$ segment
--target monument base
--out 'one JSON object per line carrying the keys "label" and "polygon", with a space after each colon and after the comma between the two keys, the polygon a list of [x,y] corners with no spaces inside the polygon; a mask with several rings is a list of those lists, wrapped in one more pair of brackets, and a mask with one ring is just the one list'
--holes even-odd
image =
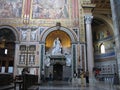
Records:
{"label": "monument base", "polygon": [[62,55],[51,55],[50,58],[50,63],[53,64],[59,63],[63,65],[66,65],[66,60],[65,56],[61,54]]}

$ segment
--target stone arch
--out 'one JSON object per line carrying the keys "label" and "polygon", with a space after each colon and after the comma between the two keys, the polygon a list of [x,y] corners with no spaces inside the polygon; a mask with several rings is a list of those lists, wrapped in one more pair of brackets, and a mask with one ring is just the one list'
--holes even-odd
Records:
{"label": "stone arch", "polygon": [[[70,41],[71,47],[70,48],[66,48],[66,47],[63,49],[63,53],[62,51],[59,55],[58,53],[58,57],[60,54],[60,57],[63,61],[63,57],[66,58],[65,54],[66,56],[66,54],[70,55],[71,59],[70,66],[67,70],[69,70],[69,72],[68,76],[65,77],[69,78],[72,77],[73,71],[75,67],[76,69],[75,65],[76,67],[76,63],[75,63],[77,59],[76,57],[76,53],[73,54],[73,52],[76,52],[76,49],[77,45],[76,44],[78,43],[77,38],[77,36],[75,32],[71,29],[66,28],[66,27],[61,26],[60,25],[59,30],[57,26],[54,26],[49,28],[43,32],[42,31],[42,35],[40,39],[41,51],[42,52],[41,55],[41,60],[40,58],[41,62],[41,68],[44,68],[42,69],[46,68],[44,62],[44,57],[42,56],[45,56],[46,58],[47,55],[51,57],[52,57],[51,50],[50,48],[50,54],[48,49],[48,52],[44,51],[46,50],[46,44],[45,46],[47,38],[51,33],[52,33],[56,31],[58,31],[66,33],[69,37],[69,39],[71,42]],[[52,71],[53,73],[54,67],[52,68],[46,67],[49,69],[45,69],[46,71],[47,72]],[[67,62],[65,61],[64,61],[60,63],[64,64],[63,65]],[[55,58],[56,56],[55,54],[55,57],[53,53],[53,57]],[[59,61],[54,62],[57,63],[59,63]],[[64,52],[66,49],[68,51]],[[44,76],[49,76],[47,74]],[[64,77],[65,76],[61,77],[64,78]],[[63,71],[62,73],[64,73]]]}
{"label": "stone arch", "polygon": [[[16,56],[15,52],[17,49],[16,50],[16,45],[19,40],[19,34],[16,28],[13,27],[8,25],[1,25],[0,28],[1,33],[2,31],[1,35],[4,36],[2,37],[6,39],[4,43],[4,47],[2,47],[2,49],[0,51],[1,52],[3,53],[1,54],[0,55],[1,56],[7,55],[4,57],[2,57],[1,62],[5,64],[3,65],[2,66],[6,65],[5,66],[5,70],[2,72],[13,73],[14,73],[15,67],[15,61],[16,63],[15,56],[16,58],[15,54]],[[11,68],[9,71],[10,66]],[[7,36],[8,35],[10,36]]]}
{"label": "stone arch", "polygon": [[94,18],[99,19],[101,20],[107,24],[108,24],[109,27],[113,30],[114,30],[113,23],[112,25],[112,20],[105,16],[101,15],[94,15]]}
{"label": "stone arch", "polygon": [[6,25],[2,25],[4,26],[0,26],[0,29],[7,28],[11,30],[14,34],[15,36],[15,40],[18,41],[19,41],[19,35],[17,29],[14,27]]}
{"label": "stone arch", "polygon": [[[98,22],[98,26],[105,24],[103,25],[105,26],[101,27],[102,29],[103,27],[108,29],[106,29],[106,36],[108,32],[114,39],[114,28],[112,23],[112,19],[109,18],[109,17],[102,15],[95,15],[93,19],[93,24],[94,22],[94,18],[96,22],[97,21]],[[104,29],[99,30],[101,29],[97,30],[97,32],[101,31],[100,35],[99,36],[100,36],[99,39],[100,37],[104,37],[104,36],[102,30],[105,31]],[[96,36],[98,35],[96,35],[94,34],[96,33],[93,33],[93,36]],[[94,30],[93,26],[94,28],[94,24],[92,27],[93,29],[91,30]],[[99,37],[95,37],[97,38]],[[94,39],[95,39],[95,38],[94,37]],[[102,36],[102,35],[103,35],[103,36]]]}
{"label": "stone arch", "polygon": [[[71,40],[72,43],[77,42],[77,36],[74,31],[71,30],[65,27],[61,26],[59,30],[66,32],[69,36]],[[40,40],[41,42],[45,42],[47,35],[53,31],[58,30],[56,25],[55,27],[54,25],[54,27],[49,28],[43,32],[43,35],[42,35]]]}

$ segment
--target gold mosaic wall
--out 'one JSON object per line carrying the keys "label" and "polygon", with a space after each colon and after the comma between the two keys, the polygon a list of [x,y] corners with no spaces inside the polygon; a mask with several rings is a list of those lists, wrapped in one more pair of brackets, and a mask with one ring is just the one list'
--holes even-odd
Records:
{"label": "gold mosaic wall", "polygon": [[21,28],[24,27],[51,27],[56,25],[56,22],[60,22],[62,27],[63,26],[66,27],[70,29],[78,28],[79,29],[80,37],[79,37],[81,42],[84,42],[85,40],[84,20],[83,9],[81,5],[82,5],[82,3],[90,2],[90,0],[11,0],[0,0],[0,25],[9,25],[16,28],[17,27]]}

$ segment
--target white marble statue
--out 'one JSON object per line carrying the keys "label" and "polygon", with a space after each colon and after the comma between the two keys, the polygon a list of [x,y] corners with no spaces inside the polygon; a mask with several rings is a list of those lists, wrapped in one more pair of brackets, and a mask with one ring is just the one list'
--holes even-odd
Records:
{"label": "white marble statue", "polygon": [[50,58],[48,57],[46,57],[45,62],[44,60],[45,66],[49,67],[50,65]]}
{"label": "white marble statue", "polygon": [[22,36],[22,40],[26,40],[27,36],[27,30],[22,30],[22,34],[21,32]]}
{"label": "white marble statue", "polygon": [[60,41],[58,37],[54,40],[53,44],[52,55],[57,55],[62,54],[62,46]]}
{"label": "white marble statue", "polygon": [[37,31],[36,30],[32,30],[31,33],[31,40],[36,40],[36,35]]}
{"label": "white marble statue", "polygon": [[65,55],[66,59],[66,66],[71,66],[71,54],[68,55],[68,54]]}

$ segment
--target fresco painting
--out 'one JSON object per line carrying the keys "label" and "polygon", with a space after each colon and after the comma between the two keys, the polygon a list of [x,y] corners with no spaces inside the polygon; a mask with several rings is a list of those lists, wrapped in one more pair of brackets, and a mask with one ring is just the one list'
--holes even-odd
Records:
{"label": "fresco painting", "polygon": [[22,12],[23,0],[0,0],[0,18],[20,18],[22,14]]}
{"label": "fresco painting", "polygon": [[32,18],[35,19],[64,19],[69,18],[69,12],[68,14],[69,9],[68,4],[68,0],[33,0],[32,7]]}

